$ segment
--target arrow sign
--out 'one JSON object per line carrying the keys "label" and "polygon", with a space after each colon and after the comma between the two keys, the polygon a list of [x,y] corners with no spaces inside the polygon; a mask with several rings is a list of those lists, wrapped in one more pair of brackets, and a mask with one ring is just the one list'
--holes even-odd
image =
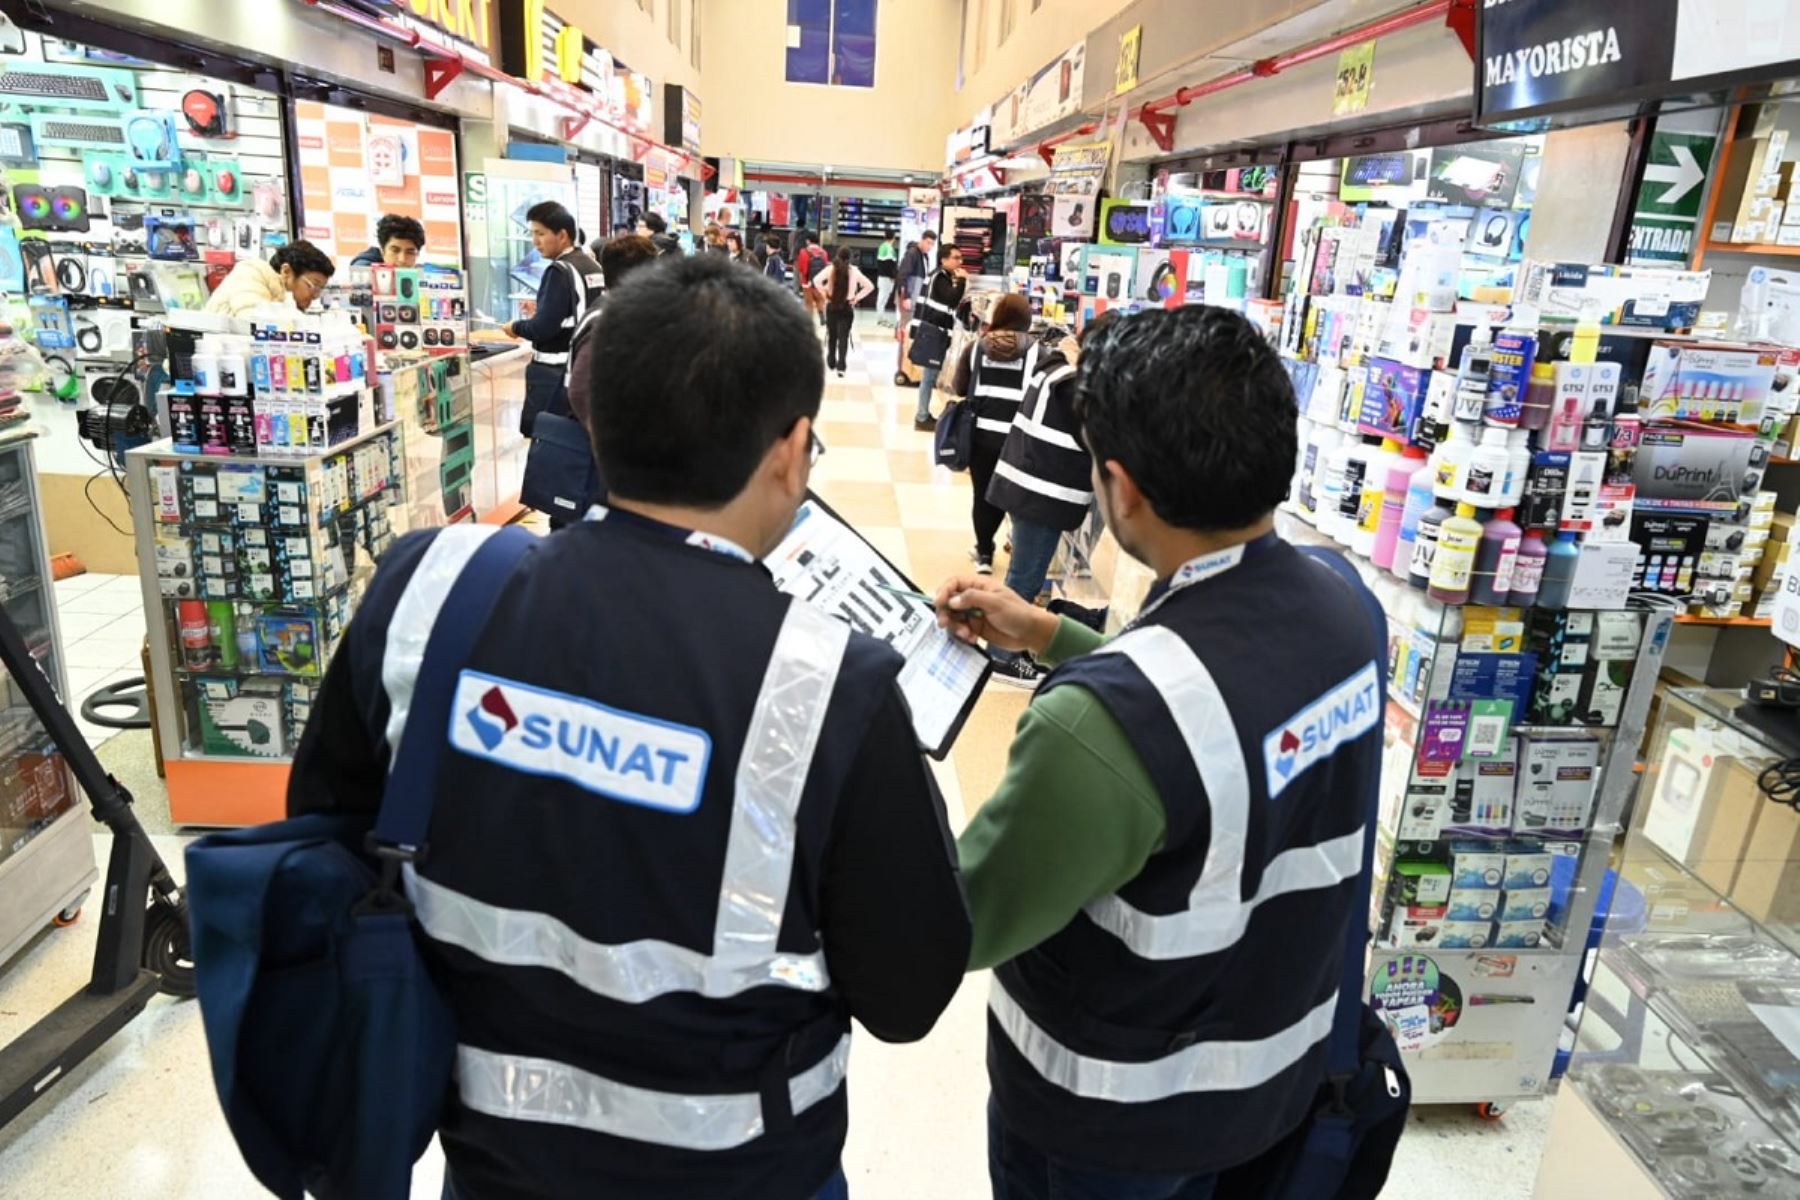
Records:
{"label": "arrow sign", "polygon": [[1653,202],[1660,206],[1676,206],[1681,199],[1705,180],[1705,172],[1688,146],[1674,143],[1669,149],[1676,162],[1667,165],[1653,163],[1646,166],[1644,176],[1646,183],[1669,184],[1668,190],[1655,197]]}

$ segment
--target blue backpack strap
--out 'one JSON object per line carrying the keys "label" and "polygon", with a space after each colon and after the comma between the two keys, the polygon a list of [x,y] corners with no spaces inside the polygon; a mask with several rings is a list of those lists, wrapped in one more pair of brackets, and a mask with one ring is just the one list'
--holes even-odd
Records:
{"label": "blue backpack strap", "polygon": [[412,859],[425,844],[436,797],[436,782],[457,679],[515,570],[540,539],[520,527],[505,527],[491,534],[468,560],[441,607],[426,645],[398,753],[391,769],[369,849],[383,858],[390,887],[400,861]]}
{"label": "blue backpack strap", "polygon": [[[1359,1067],[1364,985],[1363,954],[1369,938],[1368,920],[1373,873],[1373,856],[1379,812],[1381,755],[1371,755],[1365,788],[1365,832],[1361,873],[1355,886],[1345,938],[1344,959],[1337,1006],[1327,1048],[1327,1075],[1335,1079],[1348,1079]],[[1386,645],[1388,620],[1379,602],[1352,565],[1339,554],[1319,547],[1300,547],[1300,551],[1341,575],[1365,606],[1375,631],[1377,647]],[[1377,656],[1380,711],[1385,715],[1387,698],[1385,673]]]}

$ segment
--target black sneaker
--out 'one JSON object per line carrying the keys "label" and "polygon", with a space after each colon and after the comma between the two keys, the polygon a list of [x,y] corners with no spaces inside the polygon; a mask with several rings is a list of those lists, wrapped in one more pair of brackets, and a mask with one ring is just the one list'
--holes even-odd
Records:
{"label": "black sneaker", "polygon": [[977,575],[990,576],[994,573],[993,568],[993,559],[991,555],[983,556],[979,554],[975,556],[975,570]]}
{"label": "black sneaker", "polygon": [[1047,604],[1047,610],[1054,614],[1071,618],[1099,632],[1104,633],[1108,615],[1108,608],[1095,609],[1076,604],[1064,599],[1056,599]]}
{"label": "black sneaker", "polygon": [[915,417],[914,427],[915,431],[924,432],[933,432],[937,427],[937,418],[928,416],[923,418]]}
{"label": "black sneaker", "polygon": [[1015,655],[1006,656],[992,655],[993,678],[995,682],[1030,690],[1037,688],[1045,673],[1026,652]]}

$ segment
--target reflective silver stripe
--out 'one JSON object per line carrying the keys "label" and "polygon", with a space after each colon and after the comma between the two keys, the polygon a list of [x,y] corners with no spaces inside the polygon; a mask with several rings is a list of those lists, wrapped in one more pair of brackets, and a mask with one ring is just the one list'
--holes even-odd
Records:
{"label": "reflective silver stripe", "polygon": [[406,887],[422,929],[435,941],[460,947],[486,962],[506,966],[535,967],[556,971],[585,989],[618,1002],[637,1005],[677,991],[723,999],[758,986],[786,986],[813,992],[823,991],[830,984],[822,951],[807,955],[783,954],[737,961],[716,953],[712,955],[652,938],[612,946],[584,938],[550,914],[491,905],[418,875],[409,863],[404,869]]}
{"label": "reflective silver stripe", "polygon": [[406,584],[388,624],[382,662],[382,682],[391,708],[385,733],[392,763],[397,757],[420,666],[433,626],[448,594],[466,564],[497,527],[473,525],[445,527],[435,535]]}
{"label": "reflective silver stripe", "polygon": [[822,949],[803,954],[783,953],[775,948],[787,903],[797,839],[797,815],[814,751],[849,638],[848,626],[799,601],[789,605],[758,695],[736,775],[734,805],[719,892],[711,955],[651,938],[613,946],[585,939],[553,915],[492,905],[407,870],[408,891],[425,934],[498,964],[555,970],[586,989],[620,1002],[641,1003],[677,991],[722,999],[759,986],[783,986],[816,993],[828,989],[830,980]]}
{"label": "reflective silver stripe", "polygon": [[1056,1041],[1026,1014],[996,978],[990,992],[989,1007],[1008,1039],[1045,1080],[1079,1097],[1122,1103],[1151,1102],[1189,1094],[1247,1090],[1261,1085],[1295,1064],[1330,1033],[1336,1008],[1336,993],[1292,1025],[1266,1037],[1254,1040],[1201,1042],[1147,1062],[1115,1062],[1082,1055]]}
{"label": "reflective silver stripe", "polygon": [[[548,1123],[659,1145],[698,1151],[724,1151],[751,1142],[766,1132],[760,1098],[756,1093],[700,1094],[669,1093],[621,1083],[553,1060],[502,1054],[463,1045],[457,1051],[458,1090],[463,1103],[471,1109],[497,1118]],[[827,1056],[789,1081],[789,1098],[793,1113],[802,1113],[840,1090],[847,1072],[850,1036],[847,1032]]]}
{"label": "reflective silver stripe", "polygon": [[976,418],[976,429],[1005,434],[1011,429],[1012,422],[1004,420],[983,418]]}
{"label": "reflective silver stripe", "polygon": [[1034,439],[1065,449],[1080,452],[1084,449],[1071,435],[1044,425],[1037,419],[1021,411],[1014,420],[1017,427]]}
{"label": "reflective silver stripe", "polygon": [[974,395],[980,397],[987,397],[1019,403],[1023,398],[1025,390],[1024,385],[1009,387],[985,383],[979,383],[974,389]]}
{"label": "reflective silver stripe", "polygon": [[1115,894],[1093,901],[1083,910],[1098,925],[1120,939],[1135,955],[1154,960],[1193,958],[1227,949],[1241,938],[1257,906],[1278,895],[1333,886],[1360,873],[1363,829],[1315,845],[1291,848],[1269,862],[1257,894],[1246,903],[1240,898],[1250,794],[1249,776],[1235,724],[1214,678],[1189,645],[1178,635],[1162,626],[1143,626],[1118,637],[1098,652],[1125,654],[1162,697],[1200,777],[1210,810],[1207,857],[1184,912],[1149,915]]}
{"label": "reflective silver stripe", "polygon": [[1083,505],[1090,503],[1093,498],[1093,492],[1070,488],[1055,484],[1026,473],[1003,459],[995,466],[995,475],[1006,479],[1029,491],[1068,503]]}
{"label": "reflective silver stripe", "polygon": [[533,362],[555,365],[563,365],[569,361],[570,355],[569,351],[555,352],[545,352],[539,351],[534,353]]}

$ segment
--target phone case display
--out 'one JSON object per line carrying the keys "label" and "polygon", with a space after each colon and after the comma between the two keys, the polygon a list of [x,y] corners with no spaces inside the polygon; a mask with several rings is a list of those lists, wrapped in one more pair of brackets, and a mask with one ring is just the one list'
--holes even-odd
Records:
{"label": "phone case display", "polygon": [[343,304],[358,311],[365,327],[372,332],[381,355],[400,354],[404,358],[465,348],[468,344],[468,312],[465,275],[459,268],[430,266],[406,268],[377,264],[351,267],[342,273],[344,286],[338,290]]}
{"label": "phone case display", "polygon": [[385,411],[392,412],[404,430],[405,466],[405,503],[410,512],[409,527],[422,528],[468,520],[474,516],[473,487],[476,468],[475,451],[474,371],[467,356],[449,355],[394,367],[381,375]]}
{"label": "phone case display", "polygon": [[168,773],[172,812],[181,823],[242,823],[210,807],[219,798],[188,793],[178,763],[283,763],[293,752],[325,667],[380,556],[408,520],[402,477],[405,465],[400,429],[390,423],[327,452],[289,459],[230,460],[176,451],[166,440],[128,454],[128,480],[141,554],[159,738]]}
{"label": "phone case display", "polygon": [[[572,171],[568,165],[506,159],[485,159],[486,201],[483,213],[471,217],[469,301],[472,316],[496,325],[524,317],[523,303],[535,300],[548,262],[533,247],[525,214],[534,204],[551,199],[574,211],[578,202]],[[599,236],[599,231],[586,231],[589,239]]]}
{"label": "phone case display", "polygon": [[1678,1197],[1800,1194],[1800,902],[1800,813],[1764,786],[1800,755],[1800,720],[1791,709],[1762,709],[1732,692],[1672,688],[1661,699],[1633,830],[1626,842],[1594,977],[1573,1049],[1569,1079],[1665,1194]]}
{"label": "phone case display", "polygon": [[[8,673],[0,670],[0,965],[72,905],[96,878],[91,825],[65,761]],[[37,662],[59,695],[72,702],[64,672],[30,434],[15,432],[0,437],[0,600]]]}

